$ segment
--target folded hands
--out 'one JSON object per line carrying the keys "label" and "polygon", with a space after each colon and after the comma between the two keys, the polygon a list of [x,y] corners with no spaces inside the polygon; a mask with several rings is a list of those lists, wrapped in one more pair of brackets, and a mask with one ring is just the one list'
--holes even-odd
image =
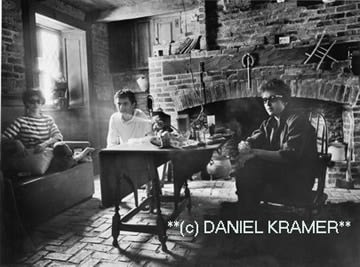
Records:
{"label": "folded hands", "polygon": [[241,141],[238,145],[238,155],[235,160],[236,164],[236,168],[240,168],[244,167],[245,163],[249,160],[255,157],[255,154],[253,149],[251,148],[249,143],[245,141]]}

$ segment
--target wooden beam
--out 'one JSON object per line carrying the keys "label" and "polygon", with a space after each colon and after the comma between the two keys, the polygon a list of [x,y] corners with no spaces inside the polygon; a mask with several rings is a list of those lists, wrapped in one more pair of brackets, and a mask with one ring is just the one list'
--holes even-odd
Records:
{"label": "wooden beam", "polygon": [[93,14],[92,19],[93,21],[104,22],[117,21],[147,17],[160,15],[189,10],[200,6],[200,4],[196,1],[185,0],[184,2],[179,0],[173,1],[161,1],[150,0],[131,6],[124,6],[111,10],[102,11],[96,14]]}
{"label": "wooden beam", "polygon": [[71,16],[67,14],[47,6],[40,3],[39,2],[36,6],[35,4],[34,10],[35,12],[40,14],[51,18],[64,23],[75,27],[85,31],[89,29],[91,25],[87,22]]}
{"label": "wooden beam", "polygon": [[38,86],[38,82],[36,79],[36,71],[37,67],[36,60],[37,55],[36,40],[36,33],[35,12],[33,6],[29,1],[25,0],[21,0],[21,4],[23,27],[24,49],[25,72],[26,80],[26,84],[27,88],[32,88]]}

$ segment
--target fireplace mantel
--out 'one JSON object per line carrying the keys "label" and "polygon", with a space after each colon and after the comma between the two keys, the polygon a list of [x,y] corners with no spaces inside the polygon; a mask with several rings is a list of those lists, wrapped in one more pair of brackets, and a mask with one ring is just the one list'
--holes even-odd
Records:
{"label": "fireplace mantel", "polygon": [[262,83],[272,78],[280,78],[290,85],[293,97],[315,99],[334,102],[350,106],[355,106],[360,91],[359,82],[359,77],[352,74],[348,68],[350,62],[346,60],[331,64],[331,70],[316,69],[317,64],[303,64],[293,63],[271,66],[254,66],[251,70],[251,88],[248,87],[247,74],[247,69],[243,67],[241,61],[243,54],[230,49],[222,51],[201,51],[183,55],[176,55],[150,58],[149,62],[150,78],[150,92],[154,97],[156,106],[163,108],[167,113],[174,113],[204,104],[203,90],[201,86],[200,73],[200,62],[204,63],[204,71],[203,75],[205,87],[206,103],[211,103],[224,100],[261,96],[259,90]]}

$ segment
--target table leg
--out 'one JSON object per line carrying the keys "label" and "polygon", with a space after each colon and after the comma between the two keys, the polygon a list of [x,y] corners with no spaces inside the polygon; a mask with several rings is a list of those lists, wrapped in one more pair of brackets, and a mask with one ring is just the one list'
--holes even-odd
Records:
{"label": "table leg", "polygon": [[119,235],[120,231],[120,220],[119,207],[117,204],[115,207],[115,213],[112,218],[112,231],[113,243],[112,243],[114,247],[119,247],[119,245],[117,239]]}
{"label": "table leg", "polygon": [[119,196],[120,196],[121,181],[123,177],[123,175],[119,175],[117,178],[116,183],[116,188],[115,193],[116,191],[115,209],[114,212],[115,212],[112,218],[112,231],[113,243],[112,243],[114,247],[119,247],[118,241],[117,241],[120,231],[121,217],[120,219],[119,208],[120,202],[121,200]]}
{"label": "table leg", "polygon": [[[186,197],[190,197],[190,192],[187,186],[187,181],[191,176],[186,172],[183,169],[181,162],[177,161],[174,160],[173,166],[174,184],[174,208],[175,212],[177,212],[179,208],[179,206],[181,191],[182,186],[185,185],[185,195]],[[189,210],[189,206],[188,204],[188,208]]]}
{"label": "table leg", "polygon": [[155,199],[154,194],[155,196],[154,190],[153,183],[152,181],[150,182],[146,185],[147,189],[147,196],[150,197],[149,210],[149,212],[153,214],[154,213],[155,205],[156,207]]}
{"label": "table leg", "polygon": [[180,199],[180,193],[182,185],[182,181],[178,181],[180,180],[175,178],[174,181],[174,210],[176,211],[178,210],[178,206]]}
{"label": "table leg", "polygon": [[160,193],[161,188],[160,187],[160,183],[159,179],[156,168],[154,173],[153,171],[152,185],[153,195],[152,197],[154,198],[156,207],[157,217],[157,223],[158,233],[159,239],[161,243],[163,252],[164,251],[165,253],[167,250],[166,242],[167,238],[166,232],[167,226],[161,212]]}

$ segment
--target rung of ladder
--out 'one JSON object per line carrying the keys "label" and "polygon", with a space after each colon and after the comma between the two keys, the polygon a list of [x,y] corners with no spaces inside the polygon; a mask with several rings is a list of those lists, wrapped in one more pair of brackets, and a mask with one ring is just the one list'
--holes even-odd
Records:
{"label": "rung of ladder", "polygon": [[[322,58],[324,54],[321,54],[319,55],[315,53],[314,56],[320,59]],[[339,61],[334,58],[328,55],[327,56],[327,57],[335,62],[337,62]],[[306,56],[310,56],[310,54],[309,53],[305,53]]]}
{"label": "rung of ladder", "polygon": [[329,52],[336,42],[336,40],[334,40],[326,51],[326,53],[324,53],[322,58],[318,64],[316,69],[319,70],[320,67],[324,60],[327,56]]}
{"label": "rung of ladder", "polygon": [[[321,53],[319,54],[324,55],[328,52],[327,51],[325,48],[321,47],[319,47],[320,50],[320,48],[324,50],[324,51],[325,52],[321,51],[318,50],[317,53]],[[334,62],[338,62],[338,60],[328,55],[326,55],[326,57],[334,61]]]}
{"label": "rung of ladder", "polygon": [[311,58],[315,53],[320,45],[323,38],[325,34],[325,31],[323,31],[321,36],[315,47],[312,52],[305,61],[304,64],[306,64]]}
{"label": "rung of ladder", "polygon": [[[322,58],[322,56],[315,54],[314,55],[314,56],[320,59]],[[311,55],[309,53],[305,53],[306,57],[307,56]]]}

